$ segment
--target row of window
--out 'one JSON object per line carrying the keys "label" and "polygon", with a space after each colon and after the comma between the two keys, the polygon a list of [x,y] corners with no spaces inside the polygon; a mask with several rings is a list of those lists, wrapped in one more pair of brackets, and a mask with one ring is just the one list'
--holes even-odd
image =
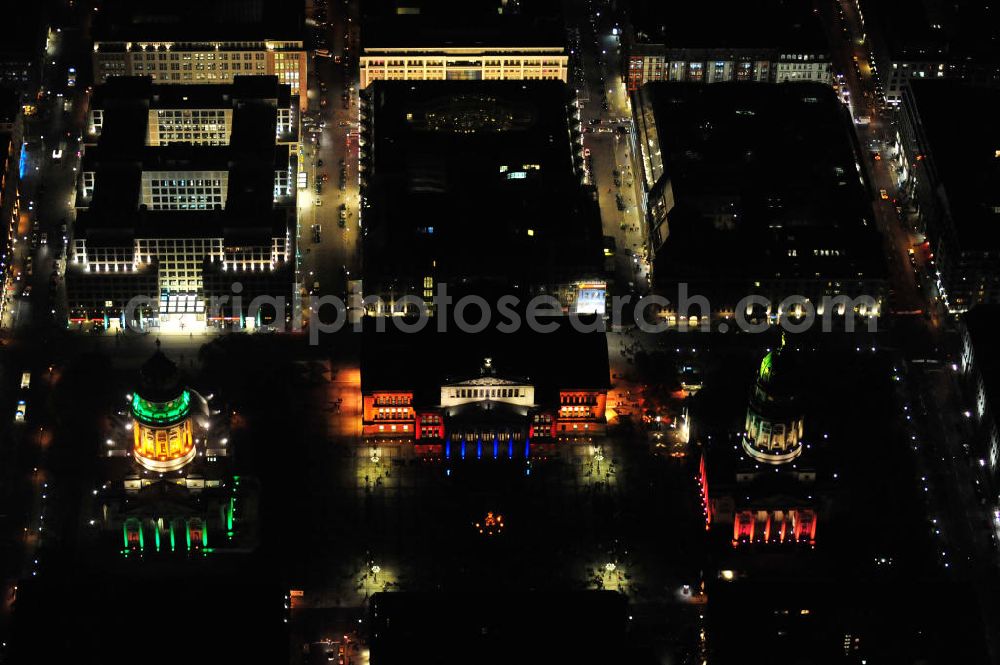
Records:
{"label": "row of window", "polygon": [[160,134],[157,145],[167,145],[178,142],[198,144],[200,145],[219,146],[229,145],[229,136],[223,132],[168,132]]}
{"label": "row of window", "polygon": [[383,395],[375,397],[374,401],[375,405],[409,405],[413,399],[409,396],[403,395]]}
{"label": "row of window", "polygon": [[144,51],[139,51],[132,54],[133,59],[137,61],[141,61],[145,60],[150,61],[158,60],[181,61],[202,60],[211,61],[217,59],[221,61],[226,61],[230,60],[230,55],[233,61],[237,61],[241,59],[245,61],[254,60],[264,60],[264,53],[260,52],[256,53],[232,53],[222,52],[218,53],[212,52],[188,53],[184,53],[161,51],[146,52]]}
{"label": "row of window", "polygon": [[78,262],[112,262],[131,265],[137,253],[141,263],[151,263],[155,257],[160,260],[162,274],[173,274],[180,275],[182,270],[199,271],[205,258],[217,261],[249,262],[264,263],[284,256],[287,245],[286,238],[273,238],[270,247],[247,247],[224,252],[222,240],[217,238],[160,239],[137,239],[135,247],[95,247],[88,250],[85,239],[75,239],[74,250]]}
{"label": "row of window", "polygon": [[450,397],[455,398],[470,398],[475,399],[498,398],[507,398],[526,397],[526,389],[522,388],[463,388],[450,391]]}
{"label": "row of window", "polygon": [[493,67],[516,67],[527,66],[566,67],[566,61],[528,57],[515,59],[477,58],[465,58],[461,61],[438,58],[426,58],[415,57],[411,58],[383,60],[367,58],[362,60],[361,67],[443,67],[452,66],[457,64]]}
{"label": "row of window", "polygon": [[592,394],[586,395],[563,395],[561,398],[561,404],[574,404],[597,405],[597,396]]}
{"label": "row of window", "polygon": [[265,65],[262,63],[241,63],[231,63],[233,64],[222,63],[217,66],[211,63],[207,65],[199,64],[194,65],[188,64],[170,63],[169,68],[166,63],[144,65],[140,62],[133,65],[134,72],[164,72],[169,71],[176,72],[180,71],[189,72],[193,71],[204,72],[204,71],[213,72],[217,71],[225,72],[229,70],[238,71],[256,71],[261,72],[265,71]]}
{"label": "row of window", "polygon": [[410,407],[386,407],[384,408],[378,408],[377,413],[373,415],[375,419],[408,419],[414,416]]}
{"label": "row of window", "polygon": [[182,109],[178,110],[166,109],[157,110],[157,116],[164,119],[189,119],[193,118],[220,119],[225,117],[227,110],[223,109]]}

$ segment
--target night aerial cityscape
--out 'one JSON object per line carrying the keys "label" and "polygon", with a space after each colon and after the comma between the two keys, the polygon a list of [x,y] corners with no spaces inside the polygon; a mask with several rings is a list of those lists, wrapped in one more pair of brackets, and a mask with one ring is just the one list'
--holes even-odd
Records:
{"label": "night aerial cityscape", "polygon": [[9,4],[0,23],[0,254],[0,664],[505,665],[998,665],[1000,660],[1000,8],[984,0],[770,0],[687,3],[665,0],[36,0]]}

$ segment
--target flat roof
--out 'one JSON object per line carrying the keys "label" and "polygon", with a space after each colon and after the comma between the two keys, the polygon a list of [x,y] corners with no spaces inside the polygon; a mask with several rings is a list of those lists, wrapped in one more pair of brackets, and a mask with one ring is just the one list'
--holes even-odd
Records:
{"label": "flat roof", "polygon": [[829,86],[813,83],[703,83],[652,83],[642,87],[642,109],[652,109],[666,175],[672,187],[676,206],[669,216],[669,235],[656,256],[655,276],[662,278],[710,277],[713,281],[759,279],[836,279],[883,278],[886,274],[879,235],[872,219],[871,201],[858,172],[858,156],[845,110]]}
{"label": "flat roof", "polygon": [[[236,105],[232,117],[229,144],[225,146],[208,146],[175,142],[165,146],[146,146],[149,120],[148,108],[140,97],[119,103],[110,103],[105,106],[101,133],[95,151],[106,159],[112,158],[138,160],[143,159],[155,159],[158,150],[170,155],[184,153],[210,155],[221,150],[244,154],[248,159],[263,153],[276,144],[277,118],[277,107],[267,103],[244,103]],[[142,87],[141,81],[129,80],[138,88]],[[94,152],[96,147],[89,146],[86,153]],[[155,86],[151,92],[155,93],[159,86]],[[217,86],[207,85],[202,87],[209,88]],[[85,153],[84,162],[88,159]]]}
{"label": "flat roof", "polygon": [[975,0],[955,0],[951,2],[939,2],[932,0],[861,0],[861,6],[868,29],[878,33],[891,58],[900,61],[923,61],[946,60],[961,64],[996,63],[1000,60],[996,44],[1000,38],[1000,14],[990,4]]}
{"label": "flat roof", "polygon": [[293,218],[289,211],[281,208],[256,210],[252,216],[229,210],[158,211],[136,210],[129,215],[115,216],[89,210],[80,211],[77,216],[76,235],[85,238],[90,247],[101,246],[114,247],[131,246],[135,239],[172,238],[222,238],[228,243],[262,246],[270,246],[272,238],[285,235]]}
{"label": "flat roof", "polygon": [[420,592],[377,593],[373,596],[370,611],[372,630],[371,660],[382,665],[399,665],[417,662],[433,662],[445,665],[472,663],[496,664],[517,662],[531,664],[566,663],[593,664],[616,662],[627,652],[628,603],[625,595],[610,591],[583,591],[569,592],[535,591],[528,592],[478,591],[474,593]]}
{"label": "flat roof", "polygon": [[13,123],[21,109],[20,98],[19,94],[14,90],[10,88],[0,86],[0,123]]}
{"label": "flat roof", "polygon": [[[490,358],[496,377],[525,381],[536,388],[536,402],[550,402],[557,397],[557,389],[607,389],[611,385],[606,332],[582,332],[575,329],[568,317],[539,317],[538,321],[557,323],[557,329],[548,333],[533,331],[526,323],[513,332],[505,333],[497,330],[495,324],[478,333],[464,332],[451,319],[445,332],[438,332],[436,320],[432,320],[419,332],[405,333],[396,328],[394,322],[383,320],[384,332],[378,332],[379,322],[367,316],[363,323],[361,363],[362,391],[368,393],[375,391],[414,390],[418,402],[427,405],[438,404],[440,397],[440,389],[443,385],[479,377],[486,358]],[[593,323],[593,318],[581,317],[584,323]]]}
{"label": "flat roof", "polygon": [[[996,121],[996,109],[1000,107],[1000,90],[968,84],[955,80],[939,80],[923,81],[913,80],[910,84],[909,100],[919,118],[935,173],[944,188],[952,224],[961,250],[990,249],[1000,249],[1000,128]],[[956,117],[955,108],[962,109],[960,122]]]}
{"label": "flat roof", "polygon": [[389,48],[470,47],[564,47],[565,39],[559,3],[553,0],[521,0],[517,2],[506,2],[501,0],[388,0],[381,2],[364,3],[362,7],[362,48],[367,49]]}
{"label": "flat roof", "polygon": [[136,2],[132,0],[105,0],[99,13],[95,11],[93,33],[95,42],[148,41],[162,41],[174,43],[206,41],[260,41],[266,39],[302,40],[304,31],[304,5],[300,3],[289,3],[278,0],[175,0],[165,3]]}
{"label": "flat roof", "polygon": [[145,146],[136,150],[123,153],[101,150],[101,146],[91,147],[85,152],[82,170],[96,172],[94,196],[90,208],[121,210],[137,205],[139,183],[143,172],[196,171],[228,171],[228,186],[231,194],[238,189],[241,197],[263,197],[261,201],[255,200],[252,204],[259,204],[265,199],[269,202],[273,199],[274,171],[288,166],[292,151],[288,145],[263,146],[260,151],[233,150],[226,146],[192,146],[185,143],[157,147]]}
{"label": "flat roof", "polygon": [[19,4],[16,11],[11,10],[4,13],[4,37],[0,42],[0,60],[7,61],[16,60],[26,62],[33,62],[38,58],[45,44],[45,29],[47,25],[49,8],[47,3],[39,2],[32,2]]}
{"label": "flat roof", "polygon": [[570,124],[570,91],[561,81],[503,82],[378,82],[366,92],[370,100],[365,159],[365,279],[384,284],[412,277],[434,276],[436,282],[478,281],[522,287],[603,276],[603,235],[594,191],[583,186]]}
{"label": "flat roof", "polygon": [[278,106],[286,107],[291,104],[291,86],[279,84],[277,76],[235,75],[231,84],[156,84],[149,76],[113,77],[95,89],[90,106],[94,109],[103,109],[111,105],[132,104],[154,109],[177,109],[181,108],[202,109],[231,108],[239,101],[252,100],[275,100]]}
{"label": "flat roof", "polygon": [[[286,169],[296,157],[292,144],[275,144],[277,113],[275,106],[262,104],[242,104],[234,111],[229,145],[219,146],[172,143],[162,146],[145,145],[148,119],[147,109],[137,104],[110,104],[106,111],[103,130],[96,146],[86,146],[80,171],[95,171],[95,186],[93,196],[86,210],[79,211],[76,234],[96,243],[111,244],[130,243],[134,237],[234,237],[239,233],[262,239],[286,234],[295,206],[274,206],[274,174],[277,169]],[[158,171],[224,171],[228,173],[226,199],[221,210],[152,211],[140,208],[142,173]],[[155,90],[161,86],[147,86],[140,78],[124,81],[123,87]]]}
{"label": "flat roof", "polygon": [[696,3],[667,3],[644,0],[630,0],[628,10],[636,42],[663,44],[670,48],[782,48],[811,52],[828,50],[828,43],[822,23],[810,0],[764,0],[756,2],[742,2],[731,0],[714,5],[711,18],[706,16],[704,7]]}

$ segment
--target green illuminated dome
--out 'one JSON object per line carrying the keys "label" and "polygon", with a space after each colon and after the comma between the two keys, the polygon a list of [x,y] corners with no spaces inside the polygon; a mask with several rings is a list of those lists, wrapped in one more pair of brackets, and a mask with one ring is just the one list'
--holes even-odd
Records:
{"label": "green illuminated dome", "polygon": [[743,449],[754,460],[770,464],[782,464],[796,459],[803,451],[804,417],[797,397],[802,385],[801,367],[797,360],[795,350],[787,348],[783,335],[780,347],[767,353],[761,361],[754,386],[751,392],[744,430]]}
{"label": "green illuminated dome", "polygon": [[165,402],[155,402],[145,399],[137,393],[133,394],[131,409],[133,416],[142,423],[153,426],[166,426],[174,424],[190,416],[190,408],[191,396],[189,391],[183,390],[180,396],[175,399]]}
{"label": "green illuminated dome", "polygon": [[779,397],[783,393],[789,397],[794,397],[798,389],[799,377],[799,367],[794,350],[787,348],[785,337],[783,334],[780,345],[777,349],[769,351],[761,361],[757,375],[757,386],[773,397]]}

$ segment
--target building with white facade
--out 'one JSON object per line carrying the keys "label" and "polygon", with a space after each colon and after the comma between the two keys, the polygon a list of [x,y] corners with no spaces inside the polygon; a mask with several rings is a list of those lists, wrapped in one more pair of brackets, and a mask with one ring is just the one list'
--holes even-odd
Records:
{"label": "building with white facade", "polygon": [[290,4],[263,0],[240,3],[224,0],[206,0],[202,2],[177,2],[154,5],[126,2],[109,2],[96,17],[93,47],[93,67],[95,82],[100,84],[115,76],[148,76],[161,84],[227,84],[239,75],[274,75],[298,97],[302,110],[306,107],[307,57],[304,44],[302,11]]}
{"label": "building with white facade", "polygon": [[[290,298],[293,272],[296,178],[298,169],[297,108],[287,85],[280,85],[274,77],[252,77],[227,86],[151,86],[149,80],[122,79],[97,90],[90,115],[88,141],[82,161],[77,196],[78,217],[68,259],[67,286],[71,321],[95,320],[172,329],[192,329],[209,325],[246,324],[253,298],[260,295]],[[128,313],[128,303],[139,296],[149,300]],[[260,313],[264,321],[283,314],[272,308]],[[221,295],[232,298],[224,306],[211,306]]]}
{"label": "building with white facade", "polygon": [[763,7],[759,4],[728,6],[707,22],[703,8],[695,5],[653,3],[636,0],[629,7],[630,29],[625,31],[625,80],[629,91],[638,90],[644,83],[662,81],[685,81],[707,83],[734,81],[781,82],[809,81],[833,84],[832,64],[826,39],[818,17],[812,14],[806,3],[794,3],[783,0],[771,0]]}
{"label": "building with white facade", "polygon": [[540,0],[513,3],[502,0],[478,4],[447,2],[406,2],[404,7],[395,1],[365,7],[360,63],[360,84],[363,89],[376,80],[556,80],[567,82],[569,57],[558,19],[558,10],[548,6],[553,4]]}

